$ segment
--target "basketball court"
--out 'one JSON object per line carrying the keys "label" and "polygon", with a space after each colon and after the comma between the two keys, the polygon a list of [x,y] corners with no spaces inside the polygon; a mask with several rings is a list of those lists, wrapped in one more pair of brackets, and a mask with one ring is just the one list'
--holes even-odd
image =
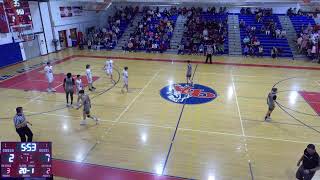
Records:
{"label": "basketball court", "polygon": [[[20,141],[15,131],[12,120],[17,106],[23,106],[28,119],[33,125],[34,141],[53,141],[54,172],[57,179],[82,179],[74,173],[62,169],[68,165],[84,167],[89,166],[94,169],[105,168],[120,168],[118,173],[129,172],[146,174],[159,178],[175,178],[219,180],[236,179],[282,180],[295,178],[296,164],[308,142],[319,145],[320,122],[318,116],[319,111],[320,71],[319,65],[301,61],[263,59],[244,59],[240,57],[214,57],[214,64],[204,64],[203,56],[182,56],[166,54],[125,53],[88,51],[80,51],[71,48],[8,67],[0,70],[0,76],[5,77],[0,83],[0,95],[2,102],[0,113],[0,141]],[[65,95],[61,89],[64,75],[68,72],[85,76],[85,64],[90,64],[95,80],[94,84],[98,89],[94,92],[88,92],[92,100],[92,113],[101,119],[97,126],[92,120],[87,126],[79,126],[82,115],[82,110],[66,108]],[[197,104],[199,100],[192,100],[182,103],[173,102],[160,90],[180,84],[184,88],[187,60],[191,61],[194,71],[193,75],[194,87],[204,87],[202,93],[213,89],[214,96],[204,103]],[[264,116],[267,110],[266,97],[273,86],[278,88],[278,105],[273,113],[271,122],[264,122]],[[54,65],[56,93],[47,93],[45,77],[42,64],[50,60]],[[107,58],[113,60],[115,65],[114,72],[115,86],[110,81],[102,69]],[[129,93],[121,93],[122,82],[121,73],[124,66],[129,67]],[[98,169],[96,174],[91,175],[100,178]],[[194,99],[202,99],[199,95]],[[320,177],[317,173],[315,179]]]}

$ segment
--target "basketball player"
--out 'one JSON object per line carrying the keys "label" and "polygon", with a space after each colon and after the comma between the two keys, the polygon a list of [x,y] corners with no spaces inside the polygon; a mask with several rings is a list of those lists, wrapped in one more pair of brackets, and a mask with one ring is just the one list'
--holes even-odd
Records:
{"label": "basketball player", "polygon": [[86,66],[86,74],[89,86],[89,91],[92,91],[96,89],[97,88],[93,87],[93,83],[92,74],[90,67],[90,66],[88,63]]}
{"label": "basketball player", "polygon": [[44,69],[45,73],[46,73],[46,77],[48,81],[48,87],[47,91],[50,92],[56,92],[56,90],[52,87],[53,85],[53,79],[54,81],[53,72],[53,68],[50,62],[47,62],[47,64]]}
{"label": "basketball player", "polygon": [[124,93],[123,89],[126,88],[126,89],[128,93],[128,67],[124,67],[123,74],[122,72],[124,84],[121,90],[122,93]]}
{"label": "basketball player", "polygon": [[[97,117],[91,115],[90,113],[91,105],[91,101],[88,95],[84,93],[84,90],[80,90],[79,93],[78,99],[77,101],[78,105],[77,109],[80,109],[82,105],[83,107],[83,119],[80,123],[80,125],[85,125],[87,124],[86,119],[87,117],[92,119],[97,122],[95,123],[98,124],[98,118],[95,118]],[[79,105],[79,103],[81,99],[81,103]]]}
{"label": "basketball player", "polygon": [[[67,107],[73,106],[73,100],[74,88],[75,82],[73,78],[72,79],[72,75],[71,73],[67,73],[67,77],[64,80],[63,86],[66,94]],[[69,106],[69,96],[70,94],[71,103]]]}
{"label": "basketball player", "polygon": [[186,75],[187,83],[188,85],[190,81],[190,85],[192,85],[192,79],[191,81],[192,71],[192,65],[191,65],[189,60],[186,62],[188,62]]}
{"label": "basketball player", "polygon": [[107,60],[105,65],[104,68],[108,76],[110,76],[111,82],[114,83],[115,83],[115,82],[113,78],[113,74],[112,76],[113,72],[113,60],[108,60],[110,61]]}
{"label": "basketball player", "polygon": [[77,95],[79,95],[79,91],[82,90],[83,90],[83,86],[82,82],[81,77],[80,75],[77,75],[76,84],[76,91]]}
{"label": "basketball player", "polygon": [[275,107],[275,103],[277,96],[276,97],[277,89],[278,88],[272,88],[271,92],[268,95],[267,101],[268,107],[268,109],[267,113],[265,117],[265,121],[269,121],[271,120],[270,116]]}

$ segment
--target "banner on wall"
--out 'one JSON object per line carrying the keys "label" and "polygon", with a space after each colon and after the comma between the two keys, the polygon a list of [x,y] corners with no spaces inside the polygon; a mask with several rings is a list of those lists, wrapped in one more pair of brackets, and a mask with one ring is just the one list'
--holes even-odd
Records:
{"label": "banner on wall", "polygon": [[9,31],[8,25],[6,17],[5,12],[3,5],[3,3],[0,3],[0,33],[8,33]]}
{"label": "banner on wall", "polygon": [[60,15],[62,18],[66,17],[81,16],[83,15],[83,7],[79,6],[69,7],[69,6],[67,7],[59,7],[60,9]]}
{"label": "banner on wall", "polygon": [[73,16],[82,16],[83,10],[84,9],[80,6],[76,7],[72,7]]}
{"label": "banner on wall", "polygon": [[60,15],[62,18],[65,17],[72,17],[72,8],[70,7],[60,7]]}
{"label": "banner on wall", "polygon": [[5,10],[7,15],[8,21],[10,26],[32,26],[32,19],[28,1],[22,0],[4,0]]}

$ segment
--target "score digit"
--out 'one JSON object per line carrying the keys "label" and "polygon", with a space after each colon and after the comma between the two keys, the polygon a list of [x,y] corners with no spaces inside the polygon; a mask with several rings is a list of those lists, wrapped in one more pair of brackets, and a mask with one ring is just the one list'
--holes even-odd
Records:
{"label": "score digit", "polygon": [[51,171],[51,168],[47,168],[46,170],[46,174],[48,174],[49,175]]}
{"label": "score digit", "polygon": [[50,154],[45,154],[46,158],[47,156],[47,161],[50,162],[51,158],[50,159]]}
{"label": "score digit", "polygon": [[31,143],[31,150],[32,152],[36,151],[37,147],[36,143]]}
{"label": "score digit", "polygon": [[27,172],[27,168],[20,168],[19,170],[19,174],[26,174]]}
{"label": "score digit", "polygon": [[32,152],[36,151],[37,147],[36,143],[21,143],[21,151],[24,152]]}
{"label": "score digit", "polygon": [[7,160],[11,163],[13,163],[14,155],[15,154],[9,154],[9,159]]}
{"label": "score digit", "polygon": [[11,173],[11,169],[10,168],[6,168],[6,173],[9,175]]}

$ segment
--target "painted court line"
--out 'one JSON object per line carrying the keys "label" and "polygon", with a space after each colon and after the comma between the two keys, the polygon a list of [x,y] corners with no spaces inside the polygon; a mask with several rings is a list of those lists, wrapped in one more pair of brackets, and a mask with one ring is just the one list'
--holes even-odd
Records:
{"label": "painted court line", "polygon": [[[179,131],[184,131],[197,132],[207,134],[213,134],[231,136],[240,137],[244,136],[241,134],[237,134],[224,132],[212,131],[199,130],[187,128],[179,128]],[[289,142],[294,143],[305,144],[307,143],[320,144],[320,142],[315,142],[317,143],[312,142],[300,141],[285,139],[274,138],[259,136],[255,136],[245,135],[245,137],[255,139],[259,139],[276,141]],[[158,125],[147,124],[130,122],[122,121],[121,121],[117,123],[123,124],[127,124],[141,126],[151,127],[160,128],[171,129],[175,129],[175,127],[164,126]],[[79,117],[63,115],[48,113],[44,113],[42,114],[48,115],[61,117],[76,118],[80,119],[83,117],[77,116]],[[100,121],[105,122],[114,122],[116,121],[110,120],[100,119]],[[38,112],[26,111],[25,112],[33,113],[37,113]]]}
{"label": "painted court line", "polygon": [[[182,63],[187,63],[188,60],[192,63],[197,64],[205,64],[205,62],[203,61],[196,61],[189,59],[181,60],[175,59],[170,59],[150,58],[132,58],[128,57],[112,56],[100,56],[94,55],[96,56],[90,55],[75,55],[75,57],[79,57],[96,58],[100,58],[104,59],[107,58],[111,59],[130,60],[150,61],[165,62],[173,63],[171,62]],[[236,63],[218,62],[216,61],[211,64],[219,65],[234,66],[251,67],[255,67],[274,68],[290,69],[307,70],[320,70],[320,67],[302,66],[294,66],[280,65],[260,64],[252,64],[240,63]]]}
{"label": "painted court line", "polygon": [[115,122],[118,122],[120,119],[129,109],[140,96],[144,91],[151,83],[158,75],[159,74],[161,70],[158,70],[153,76],[147,83],[140,91],[137,95],[122,112],[116,119]]}
{"label": "painted court line", "polygon": [[[109,134],[109,133],[116,123],[118,123],[122,116],[124,115],[140,96],[143,92],[151,83],[158,75],[160,73],[161,69],[159,69],[153,76],[140,91],[128,105],[120,114],[116,119],[117,120],[113,121],[111,126],[105,131],[104,135],[101,136],[101,140],[102,139],[106,136],[105,135]],[[94,148],[92,148],[87,154],[85,158],[83,158],[83,160],[81,162],[85,161],[88,156],[90,153]],[[100,141],[98,140],[97,140],[95,141]]]}
{"label": "painted court line", "polygon": [[254,180],[254,178],[251,165],[251,160],[248,149],[247,145],[247,141],[244,129],[242,117],[240,109],[238,100],[237,96],[237,92],[235,86],[234,80],[232,72],[232,69],[231,72],[231,76],[233,89],[236,102],[238,113],[239,118],[241,127],[242,135],[243,137],[245,150],[248,161],[249,167],[251,178],[253,180]]}

